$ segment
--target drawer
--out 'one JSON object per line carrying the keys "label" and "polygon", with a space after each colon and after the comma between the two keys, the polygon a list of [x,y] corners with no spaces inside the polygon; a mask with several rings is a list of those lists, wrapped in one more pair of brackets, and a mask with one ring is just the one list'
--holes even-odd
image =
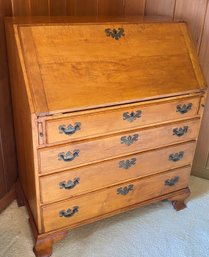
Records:
{"label": "drawer", "polygon": [[182,99],[158,102],[151,104],[137,104],[117,109],[113,108],[105,111],[88,112],[83,114],[73,114],[61,119],[54,119],[46,120],[46,139],[48,144],[64,141],[72,141],[95,136],[136,128],[152,124],[195,116],[198,112],[200,97],[189,97]]}
{"label": "drawer", "polygon": [[187,187],[191,166],[186,167],[168,172],[159,174],[146,178],[122,184],[97,192],[90,193],[86,195],[64,201],[54,204],[47,205],[42,207],[43,221],[45,232],[67,226],[71,226],[77,223],[90,219],[95,218],[122,208],[133,205],[146,200],[150,199],[175,191],[182,189]]}
{"label": "drawer", "polygon": [[64,199],[106,187],[114,184],[121,183],[125,181],[145,176],[159,172],[190,164],[192,162],[196,144],[194,141],[187,143],[146,152],[116,159],[71,170],[41,177],[40,180],[41,195],[42,203],[47,203]]}
{"label": "drawer", "polygon": [[77,143],[70,143],[64,146],[60,146],[45,148],[39,150],[40,171],[42,174],[74,168],[83,165],[92,164],[92,162],[97,162],[103,160],[115,158],[124,155],[159,147],[177,143],[187,140],[196,139],[199,128],[200,120],[195,118],[194,120],[190,120],[157,127],[147,129],[143,129],[126,133],[120,134],[114,136],[101,138],[94,140],[84,141]]}

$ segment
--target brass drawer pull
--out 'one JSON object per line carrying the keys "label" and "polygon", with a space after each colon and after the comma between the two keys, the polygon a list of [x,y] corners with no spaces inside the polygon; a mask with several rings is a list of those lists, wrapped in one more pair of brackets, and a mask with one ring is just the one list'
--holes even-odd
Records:
{"label": "brass drawer pull", "polygon": [[74,214],[78,212],[79,206],[74,206],[72,210],[69,208],[65,211],[66,210],[63,210],[59,212],[59,216],[62,217],[68,218],[73,216]]}
{"label": "brass drawer pull", "polygon": [[67,182],[64,181],[59,183],[60,189],[65,189],[70,190],[74,188],[74,187],[80,183],[80,178],[78,177],[79,178],[74,178],[73,182],[72,180],[70,180]]}
{"label": "brass drawer pull", "polygon": [[187,133],[188,131],[188,126],[183,126],[185,127],[177,128],[173,129],[173,135],[175,135],[179,137],[180,137]]}
{"label": "brass drawer pull", "polygon": [[117,189],[117,194],[126,195],[131,191],[133,191],[134,187],[133,183],[132,185],[131,183],[130,185],[123,187]]}
{"label": "brass drawer pull", "polygon": [[68,162],[72,161],[77,157],[79,156],[79,152],[81,151],[77,150],[74,150],[73,155],[69,150],[66,154],[63,152],[58,154],[58,160],[62,160],[66,162]]}
{"label": "brass drawer pull", "polygon": [[124,160],[119,162],[119,168],[128,169],[132,166],[134,166],[136,163],[136,158],[132,158],[131,160]]}
{"label": "brass drawer pull", "polygon": [[179,177],[177,176],[171,179],[166,180],[165,183],[166,186],[173,186],[179,181]]}
{"label": "brass drawer pull", "polygon": [[128,122],[132,122],[136,120],[136,119],[141,117],[142,111],[138,110],[138,112],[137,110],[135,114],[135,112],[128,113],[130,112],[125,112],[123,115],[123,120],[127,120]]}
{"label": "brass drawer pull", "polygon": [[132,145],[134,142],[138,141],[139,135],[137,134],[132,135],[134,136],[130,136],[126,137],[126,136],[121,137],[121,144],[126,144],[128,146]]}
{"label": "brass drawer pull", "polygon": [[184,153],[182,150],[181,152],[173,154],[170,154],[169,156],[169,160],[175,162],[176,162],[182,159],[184,155]]}
{"label": "brass drawer pull", "polygon": [[192,103],[188,103],[190,104],[185,105],[187,104],[179,105],[177,105],[176,110],[176,112],[178,112],[182,114],[184,114],[188,112],[188,111],[192,109]]}
{"label": "brass drawer pull", "polygon": [[71,135],[75,133],[77,131],[81,129],[81,124],[80,122],[76,122],[74,125],[74,126],[70,124],[66,127],[66,125],[60,125],[59,128],[59,133],[62,134],[64,133],[66,135]]}
{"label": "brass drawer pull", "polygon": [[125,36],[124,30],[123,28],[113,29],[107,28],[106,30],[105,28],[105,32],[107,36],[108,37],[112,37],[114,39],[119,40],[120,38]]}

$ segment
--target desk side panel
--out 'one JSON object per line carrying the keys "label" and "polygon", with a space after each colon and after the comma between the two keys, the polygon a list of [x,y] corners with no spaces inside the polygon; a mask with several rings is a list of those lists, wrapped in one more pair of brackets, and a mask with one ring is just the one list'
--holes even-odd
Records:
{"label": "desk side panel", "polygon": [[17,148],[18,167],[19,173],[19,179],[20,181],[31,210],[36,224],[39,232],[41,232],[40,216],[39,211],[38,180],[36,174],[36,150],[37,134],[36,118],[33,113],[33,103],[30,102],[30,98],[28,96],[25,83],[26,83],[27,75],[24,71],[23,67],[24,65],[21,58],[21,54],[19,51],[20,47],[18,45],[18,36],[12,23],[6,23],[7,44],[9,61],[10,75],[10,80],[11,86],[13,107],[14,119],[15,132]]}

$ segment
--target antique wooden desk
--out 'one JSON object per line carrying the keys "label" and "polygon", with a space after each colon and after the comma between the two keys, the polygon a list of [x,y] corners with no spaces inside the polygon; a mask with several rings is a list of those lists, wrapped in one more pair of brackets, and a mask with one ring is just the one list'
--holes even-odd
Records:
{"label": "antique wooden desk", "polygon": [[113,20],[90,18],[57,18],[51,19],[33,18],[15,18],[6,20],[6,26],[13,105],[19,165],[19,180],[17,187],[19,205],[26,204],[30,215],[30,221],[36,242],[34,249],[36,256],[41,257],[51,256],[52,244],[65,236],[70,229],[147,204],[165,199],[171,201],[175,209],[179,210],[185,207],[184,201],[189,195],[188,181],[204,106],[206,86],[198,62],[197,57],[185,23],[153,22],[143,23],[143,19]]}

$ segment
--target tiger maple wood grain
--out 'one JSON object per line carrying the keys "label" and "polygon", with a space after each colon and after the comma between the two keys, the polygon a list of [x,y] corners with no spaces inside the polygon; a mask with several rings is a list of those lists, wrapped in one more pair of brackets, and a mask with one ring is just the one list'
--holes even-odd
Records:
{"label": "tiger maple wood grain", "polygon": [[[118,135],[110,136],[87,141],[75,142],[70,143],[63,146],[56,146],[39,150],[39,156],[40,172],[42,173],[58,171],[71,168],[80,166],[85,164],[112,158],[112,156],[118,156],[146,150],[159,147],[173,144],[178,143],[185,140],[189,140],[196,139],[198,134],[200,123],[199,119],[179,122],[158,127],[150,128],[142,130],[137,130],[121,133]],[[80,150],[79,156],[72,161],[68,162],[62,161],[64,160],[59,160],[58,155],[60,153],[66,154],[69,150],[72,154],[75,150]],[[121,143],[121,138],[130,136],[133,137],[136,133],[139,139],[129,146]],[[173,134],[173,129],[178,128],[183,128],[184,126],[188,126],[188,132],[183,135],[179,137]]]}
{"label": "tiger maple wood grain", "polygon": [[[65,199],[88,192],[103,188],[117,183],[121,183],[125,181],[150,175],[178,167],[191,164],[193,159],[195,148],[195,141],[178,145],[152,151],[126,156],[97,164],[58,173],[52,175],[40,177],[41,197],[43,203],[47,203]],[[69,180],[74,181],[75,178],[80,178],[80,182],[72,189],[60,189],[60,182],[66,181],[66,184]],[[122,161],[132,160],[134,158],[136,159],[135,164],[127,169],[121,168],[119,163]],[[169,155],[184,152],[183,157],[181,160],[174,162],[169,159]],[[99,171],[99,177],[98,174],[98,169]]]}
{"label": "tiger maple wood grain", "polygon": [[[149,203],[164,199],[174,202],[174,209],[179,210],[185,207],[184,200],[189,196],[188,179],[191,167],[184,168],[183,165],[191,165],[202,114],[201,105],[205,93],[206,87],[194,47],[185,24],[181,23],[144,23],[142,18],[136,19],[108,18],[98,18],[58,17],[51,19],[22,17],[7,20],[7,36],[11,77],[14,120],[20,174],[18,188],[23,189],[35,239],[34,251],[37,257],[49,257],[52,253],[52,244],[63,237],[68,229],[92,222]],[[69,119],[81,119],[83,128],[69,140],[57,134],[57,126],[66,125]],[[69,196],[54,189],[54,185],[72,175],[81,177],[79,187],[75,187],[75,193]],[[125,36],[118,41],[105,35],[104,30],[107,26],[111,28],[122,26],[125,30]],[[135,155],[139,163],[125,174],[118,167],[118,161],[130,158]],[[142,107],[142,117],[131,125],[123,118],[124,112],[136,111]],[[168,163],[168,149],[173,151],[185,150],[185,158],[176,163]],[[60,216],[59,211],[76,206],[80,206],[79,212],[67,219]],[[116,194],[118,187],[134,184],[134,190],[125,196]],[[60,160],[60,155],[79,150],[79,155],[69,161]],[[187,127],[188,131],[180,137],[176,136],[172,130]],[[183,105],[186,113],[180,114],[176,108],[177,103]],[[180,177],[169,186],[165,186],[165,180],[174,178]],[[124,144],[124,139],[131,141],[137,134],[139,138],[129,145]],[[39,1],[35,9],[38,12],[48,10],[44,4],[40,10]],[[192,102],[192,109],[186,106]]]}
{"label": "tiger maple wood grain", "polygon": [[[141,104],[128,105],[127,107],[124,107],[112,109],[101,109],[97,111],[84,113],[80,115],[79,113],[69,115],[69,117],[57,119],[50,118],[46,120],[46,140],[47,144],[68,141],[70,142],[73,141],[101,135],[109,134],[113,132],[124,130],[132,129],[140,127],[147,125],[159,124],[163,122],[175,120],[192,117],[196,115],[199,107],[200,97],[199,96],[195,97],[191,97],[183,98],[176,100],[165,101],[148,104],[143,103]],[[81,122],[80,129],[71,135],[67,135],[64,133],[60,133],[59,127],[64,125],[66,129],[69,125],[75,126],[77,122]],[[137,111],[141,111],[141,117],[137,118],[131,122],[127,119],[124,119],[124,113],[128,113],[129,116],[133,111],[135,115]],[[177,112],[177,106],[182,106],[184,105],[192,104],[191,110],[184,114]]]}
{"label": "tiger maple wood grain", "polygon": [[[195,51],[187,44],[188,38],[187,32],[185,24],[179,23],[149,23],[145,25],[132,22],[132,24],[114,23],[116,24],[90,24],[46,26],[22,26],[18,27],[19,32],[22,43],[22,49],[25,61],[27,65],[27,72],[30,74],[29,81],[36,113],[53,113],[66,110],[79,110],[130,102],[176,94],[192,92],[205,87],[204,80],[201,80],[201,74],[191,62]],[[106,36],[105,28],[123,27],[125,31],[125,36],[118,40]]]}
{"label": "tiger maple wood grain", "polygon": [[[174,191],[176,191],[187,186],[189,176],[190,172],[190,167],[185,167],[187,168],[182,168],[162,174],[157,175],[147,178],[136,181],[129,182],[115,186],[109,189],[106,189],[100,192],[90,193],[90,194],[58,203],[53,204],[42,208],[43,214],[44,226],[45,232],[62,227],[69,226],[87,219],[105,214],[115,210],[126,206],[130,206],[139,202],[165,194]],[[69,219],[64,217],[60,218],[59,216],[59,212],[66,209],[71,208],[71,209],[75,206],[79,206],[78,212]],[[124,187],[130,185],[131,183],[134,187],[132,192],[131,190],[126,196],[117,194],[117,188]],[[165,185],[165,180],[175,178],[177,175],[179,178],[179,183],[176,183],[176,185],[170,187]]]}

